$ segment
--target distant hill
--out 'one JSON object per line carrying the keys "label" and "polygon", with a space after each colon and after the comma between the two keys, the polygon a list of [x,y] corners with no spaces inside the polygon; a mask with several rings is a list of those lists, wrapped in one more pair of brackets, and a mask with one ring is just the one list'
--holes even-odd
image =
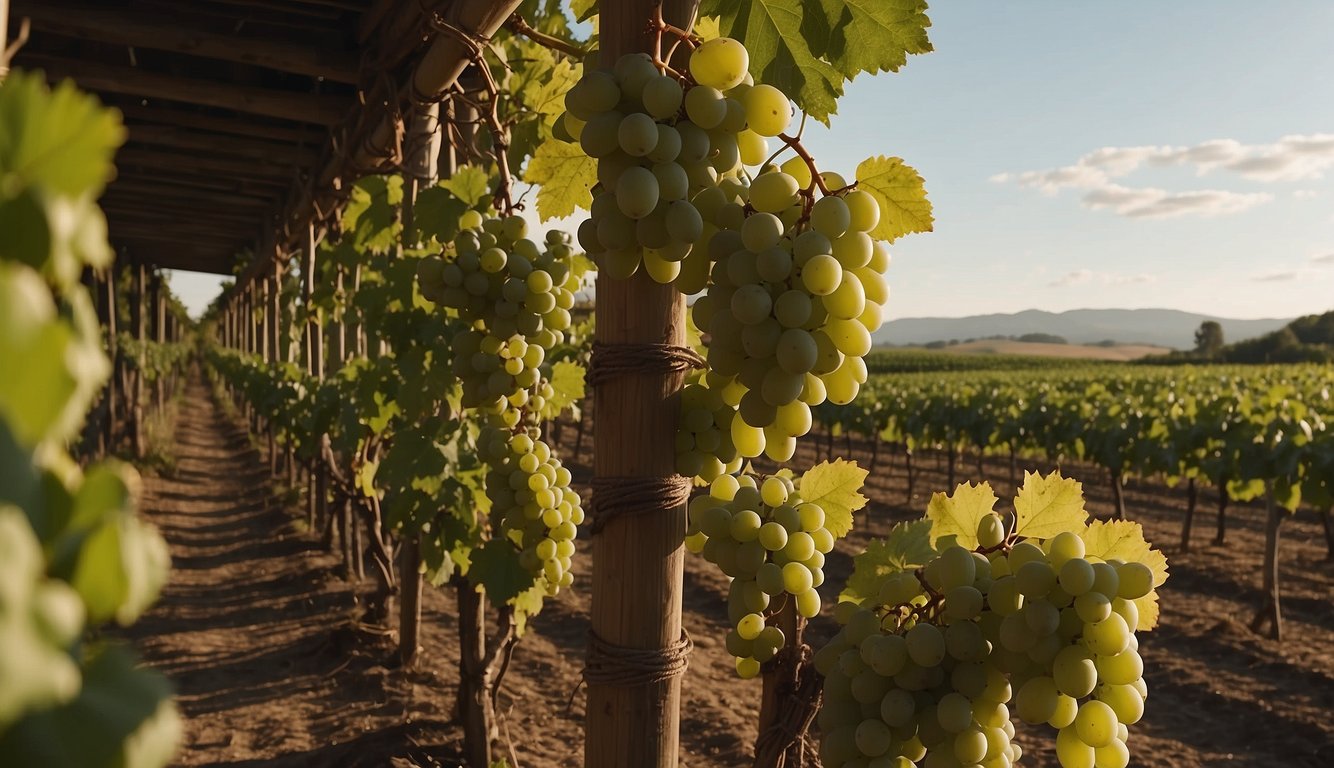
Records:
{"label": "distant hill", "polygon": [[1040,343],[1004,340],[979,340],[940,348],[941,353],[950,353],[966,355],[1020,355],[1036,357],[1054,357],[1112,361],[1130,361],[1153,355],[1162,355],[1171,351],[1163,347],[1141,344],[1096,345]]}
{"label": "distant hill", "polygon": [[1323,314],[1299,317],[1281,328],[1258,337],[1234,342],[1226,345],[1214,355],[1208,356],[1192,351],[1181,351],[1145,359],[1148,363],[1217,362],[1252,364],[1273,363],[1334,362],[1334,310]]}
{"label": "distant hill", "polygon": [[1221,323],[1226,341],[1233,342],[1264,335],[1284,327],[1291,319],[1231,319],[1166,309],[1101,310],[1083,309],[1056,313],[1037,310],[1028,310],[1012,314],[994,314],[955,318],[905,318],[888,321],[874,336],[875,343],[901,345],[953,340],[980,339],[997,336],[1019,336],[1036,333],[1058,335],[1073,344],[1091,344],[1111,340],[1124,344],[1141,344],[1178,349],[1188,349],[1194,346],[1194,334],[1203,321],[1212,320]]}

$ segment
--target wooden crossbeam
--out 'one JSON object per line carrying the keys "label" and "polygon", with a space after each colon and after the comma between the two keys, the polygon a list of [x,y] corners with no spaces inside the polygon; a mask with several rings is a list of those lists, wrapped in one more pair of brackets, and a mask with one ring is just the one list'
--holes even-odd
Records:
{"label": "wooden crossbeam", "polygon": [[189,27],[176,20],[107,10],[84,4],[69,6],[45,2],[15,4],[14,13],[31,19],[36,31],[108,44],[167,51],[245,64],[351,84],[359,82],[356,57],[346,52],[316,47],[303,47],[290,42],[256,37],[254,33],[225,34],[198,27]]}
{"label": "wooden crossbeam", "polygon": [[112,103],[121,111],[131,129],[137,124],[165,125],[230,136],[242,136],[308,146],[322,146],[327,136],[326,130],[274,124],[250,118],[234,117],[225,117],[157,104],[145,106],[138,103],[120,102],[113,98]]}
{"label": "wooden crossbeam", "polygon": [[238,178],[278,180],[290,180],[294,175],[294,168],[241,160],[201,155],[196,155],[127,146],[116,153],[114,160],[118,167],[123,165],[153,168],[176,169],[198,173],[215,174]]}
{"label": "wooden crossbeam", "polygon": [[195,151],[216,155],[222,155],[281,166],[310,166],[319,160],[319,153],[313,148],[232,136],[224,140],[189,130],[160,125],[130,124],[128,139],[129,143],[151,147],[162,147]]}
{"label": "wooden crossbeam", "polygon": [[15,60],[27,67],[44,69],[51,79],[70,78],[85,89],[211,106],[245,113],[328,126],[342,119],[353,105],[351,98],[294,91],[284,91],[169,75],[142,68],[72,60],[44,54],[22,53]]}
{"label": "wooden crossbeam", "polygon": [[132,197],[152,199],[164,197],[206,205],[242,207],[269,208],[278,202],[279,196],[271,190],[249,192],[237,189],[234,185],[220,184],[215,186],[197,185],[181,179],[157,176],[151,177],[123,176],[110,184],[107,190],[107,196],[121,194]]}

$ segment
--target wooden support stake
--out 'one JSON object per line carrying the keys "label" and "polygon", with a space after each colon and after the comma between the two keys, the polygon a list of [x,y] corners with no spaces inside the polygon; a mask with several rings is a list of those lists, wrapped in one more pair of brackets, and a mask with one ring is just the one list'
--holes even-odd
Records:
{"label": "wooden support stake", "polygon": [[[143,343],[146,339],[146,268],[143,262],[136,260],[135,267],[134,297],[131,304],[135,338],[139,345],[139,352],[142,356]],[[144,377],[141,360],[134,374],[132,412],[132,445],[133,455],[137,458],[141,458],[145,455],[143,419]]]}
{"label": "wooden support stake", "polygon": [[[623,515],[610,519],[593,541],[591,630],[607,644],[638,649],[667,649],[680,641],[686,505],[646,515]],[[678,417],[681,375],[639,374],[609,379],[597,389],[598,424],[594,440],[594,477],[661,479],[675,475],[674,446]],[[677,676],[657,683],[628,685],[589,682],[585,737],[586,768],[673,768],[678,762],[681,678]],[[657,284],[641,271],[626,281],[599,275],[596,284],[596,340],[607,345],[685,344],[684,298],[675,288]],[[631,0],[604,5],[601,18],[602,65],[609,68],[622,54],[649,51],[653,41],[647,30],[658,4],[652,0]],[[664,18],[678,26],[689,26],[695,4],[689,0],[669,0],[661,5]]]}

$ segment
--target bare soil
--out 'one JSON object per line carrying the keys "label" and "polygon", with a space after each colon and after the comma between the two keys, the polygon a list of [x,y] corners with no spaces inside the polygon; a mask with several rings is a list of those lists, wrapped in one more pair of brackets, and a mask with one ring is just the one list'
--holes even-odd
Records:
{"label": "bare soil", "polygon": [[[459,766],[461,732],[452,715],[458,675],[453,592],[428,588],[424,604],[424,658],[419,670],[407,672],[395,666],[391,632],[359,623],[370,583],[352,584],[305,526],[301,511],[278,498],[260,455],[237,425],[226,419],[197,379],[189,387],[177,434],[175,475],[146,478],[146,512],[171,542],[175,570],[162,600],[132,631],[150,664],[170,675],[178,688],[188,731],[180,766]],[[1281,645],[1246,628],[1259,603],[1264,511],[1253,505],[1230,508],[1225,545],[1213,545],[1213,490],[1203,490],[1190,553],[1178,552],[1185,492],[1148,481],[1127,486],[1127,510],[1170,557],[1171,578],[1162,591],[1162,625],[1142,638],[1150,695],[1144,720],[1131,730],[1132,766],[1334,767],[1334,575],[1318,518],[1306,511],[1284,524],[1281,556],[1285,637]],[[581,765],[584,695],[579,686],[590,598],[575,582],[534,618],[511,663],[499,701],[509,748],[522,768]],[[726,578],[701,558],[687,557],[684,623],[697,644],[682,691],[682,764],[691,768],[747,765],[756,731],[759,683],[737,680],[724,647]],[[867,488],[873,503],[829,560],[827,603],[850,571],[850,556],[896,521],[921,515],[932,490],[946,488],[946,478],[934,458],[918,458],[917,496],[908,500],[902,458],[882,453]],[[1064,471],[1084,481],[1094,515],[1110,515],[1110,488],[1102,470],[1070,465]],[[1056,766],[1050,731],[1020,727],[1026,765]],[[582,456],[574,456],[575,431],[566,427],[561,444],[580,484],[590,480],[591,434],[584,437]],[[987,461],[983,472],[1003,496],[1010,492],[1008,463]],[[586,574],[592,565],[588,540],[580,539],[575,569]],[[827,638],[833,625],[827,614],[812,624],[811,640]],[[870,455],[859,445],[850,454],[839,440],[835,452],[868,464]],[[958,481],[978,479],[971,459],[959,467]],[[795,465],[812,464],[816,449],[810,439]]]}

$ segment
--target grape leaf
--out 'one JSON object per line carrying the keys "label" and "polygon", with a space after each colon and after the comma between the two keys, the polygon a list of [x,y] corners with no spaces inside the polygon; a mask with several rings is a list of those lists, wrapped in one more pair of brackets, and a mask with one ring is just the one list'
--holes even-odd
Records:
{"label": "grape leaf", "polygon": [[501,607],[534,586],[534,577],[520,564],[518,553],[507,539],[490,539],[482,546],[473,550],[468,575],[471,582],[485,587],[489,598],[495,606]]}
{"label": "grape leaf", "polygon": [[1062,477],[1058,470],[1044,477],[1036,473],[1025,472],[1024,482],[1014,501],[1016,513],[1015,533],[1021,537],[1047,539],[1063,532],[1076,532],[1082,529],[1088,516],[1085,509],[1081,483],[1075,480]]}
{"label": "grape leaf", "polygon": [[934,546],[942,536],[954,535],[958,544],[970,550],[978,547],[977,533],[978,525],[985,516],[993,511],[998,499],[988,482],[977,484],[960,484],[951,496],[939,491],[932,495],[926,514],[931,523],[931,542]]}
{"label": "grape leaf", "polygon": [[20,190],[28,186],[38,186],[60,195],[76,198],[91,192],[95,197],[113,176],[112,152],[125,141],[126,132],[118,111],[102,108],[95,97],[80,92],[72,81],[66,80],[50,90],[41,72],[10,72],[0,88],[0,191]]}
{"label": "grape leaf", "polygon": [[859,602],[877,597],[881,580],[888,574],[924,566],[936,553],[931,543],[931,522],[925,519],[915,521],[897,523],[890,530],[885,538],[870,541],[863,552],[853,558],[853,572],[838,599]]}
{"label": "grape leaf", "polygon": [[570,10],[576,20],[581,22],[586,20],[597,13],[597,0],[570,0]]}
{"label": "grape leaf", "polygon": [[898,157],[877,156],[861,161],[856,172],[857,187],[871,194],[876,200],[881,210],[880,221],[870,234],[873,238],[891,242],[907,234],[933,231],[933,212],[921,176]]}
{"label": "grape leaf", "polygon": [[826,46],[815,51],[849,79],[862,72],[896,71],[906,64],[908,55],[926,53],[933,50],[926,31],[931,22],[925,14],[927,3],[923,0],[822,0],[821,4],[828,21],[829,33],[825,40]]}
{"label": "grape leaf", "polygon": [[744,41],[749,53],[749,69],[755,80],[775,87],[787,94],[798,106],[812,117],[827,125],[837,108],[837,100],[843,93],[844,76],[813,52],[809,40],[816,40],[816,46],[824,48],[828,32],[825,14],[816,4],[797,0],[705,0],[700,9],[701,14],[718,16],[721,35]]}
{"label": "grape leaf", "polygon": [[[1152,547],[1144,538],[1142,526],[1131,520],[1093,521],[1080,535],[1085,544],[1086,556],[1098,557],[1104,560],[1116,559],[1125,562],[1139,562],[1152,570],[1155,589],[1165,583],[1169,574],[1166,556]],[[1134,601],[1139,611],[1139,629],[1145,630],[1152,629],[1156,624],[1159,615],[1156,591]]]}
{"label": "grape leaf", "polygon": [[552,396],[548,398],[540,417],[546,420],[553,419],[566,409],[582,400],[585,395],[585,370],[583,366],[569,361],[563,361],[553,364],[550,382],[553,390]]}
{"label": "grape leaf", "polygon": [[537,583],[515,596],[510,603],[514,612],[514,622],[516,634],[521,637],[525,634],[529,617],[537,615],[541,611],[546,595],[546,591],[544,587]]}
{"label": "grape leaf", "polygon": [[439,186],[451,192],[468,207],[474,207],[491,196],[490,179],[486,171],[476,166],[466,165],[457,169],[448,179],[444,179],[439,182]]}
{"label": "grape leaf", "polygon": [[432,186],[424,189],[419,192],[414,205],[413,223],[419,234],[434,238],[437,243],[445,243],[453,239],[458,233],[458,218],[468,207],[448,190],[439,186]]}
{"label": "grape leaf", "polygon": [[541,49],[552,60],[541,69],[542,76],[528,82],[523,91],[523,105],[541,115],[543,123],[550,127],[565,110],[564,103],[566,94],[574,85],[579,78],[580,72],[567,56],[558,59],[548,49]]}
{"label": "grape leaf", "polygon": [[540,145],[527,165],[524,175],[525,181],[538,186],[537,210],[542,221],[570,216],[579,208],[586,209],[592,204],[591,190],[597,180],[596,161],[586,155],[578,145],[552,140]]}
{"label": "grape leaf", "polygon": [[701,16],[696,21],[691,31],[703,41],[711,40],[720,37],[719,19],[715,16]]}
{"label": "grape leaf", "polygon": [[838,459],[833,462],[823,462],[802,474],[798,487],[803,501],[817,504],[825,510],[826,527],[836,539],[845,536],[853,527],[853,512],[862,509],[868,501],[860,492],[868,473],[853,462]]}

